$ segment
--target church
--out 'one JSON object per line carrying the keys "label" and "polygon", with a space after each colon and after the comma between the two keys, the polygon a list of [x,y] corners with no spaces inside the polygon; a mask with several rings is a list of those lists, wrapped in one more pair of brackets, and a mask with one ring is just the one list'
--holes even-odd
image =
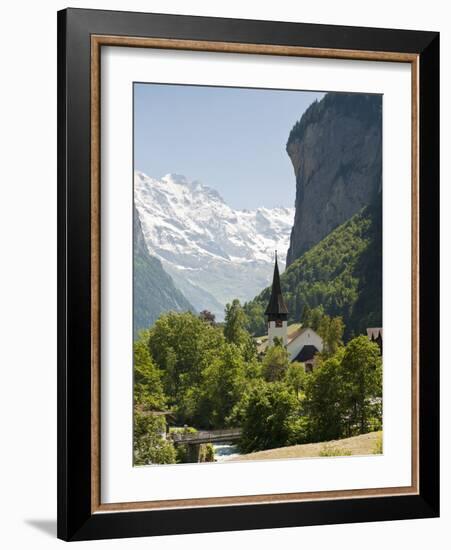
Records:
{"label": "church", "polygon": [[267,319],[268,339],[259,348],[260,352],[264,352],[268,346],[272,344],[275,338],[280,339],[286,347],[291,362],[297,361],[305,364],[305,370],[308,372],[314,368],[316,354],[323,351],[323,340],[314,330],[308,327],[295,326],[293,331],[288,325],[288,309],[284,300],[281,289],[279,272],[276,252],[272,286],[270,299],[265,312]]}

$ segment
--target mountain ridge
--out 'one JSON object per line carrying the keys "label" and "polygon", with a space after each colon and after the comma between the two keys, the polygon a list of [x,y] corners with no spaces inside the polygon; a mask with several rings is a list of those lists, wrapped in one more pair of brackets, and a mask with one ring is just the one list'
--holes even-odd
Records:
{"label": "mountain ridge", "polygon": [[191,181],[182,175],[170,174],[157,179],[137,171],[135,175],[135,203],[143,230],[144,239],[151,254],[160,260],[165,270],[172,278],[177,286],[197,310],[210,309],[221,321],[225,304],[236,297],[243,301],[251,299],[262,288],[268,284],[268,267],[272,265],[274,250],[278,249],[282,257],[286,254],[294,215],[294,208],[279,207],[236,210],[228,206],[217,191],[197,181]]}
{"label": "mountain ridge", "polygon": [[193,307],[179,290],[175,286],[173,280],[164,270],[160,261],[150,255],[145,242],[138,213],[134,207],[133,212],[133,253],[134,257],[133,264],[133,334],[136,339],[140,330],[148,328],[155,322],[161,313],[171,310],[176,311],[194,311]]}

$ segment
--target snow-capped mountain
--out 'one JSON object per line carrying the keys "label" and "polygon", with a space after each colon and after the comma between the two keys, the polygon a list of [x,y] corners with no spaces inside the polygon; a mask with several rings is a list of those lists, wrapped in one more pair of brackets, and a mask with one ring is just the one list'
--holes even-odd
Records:
{"label": "snow-capped mountain", "polygon": [[281,260],[285,259],[294,217],[294,208],[259,208],[255,210],[235,210],[226,204],[218,192],[196,181],[188,181],[184,176],[169,174],[160,179],[151,178],[140,172],[135,172],[134,188],[135,205],[138,211],[145,240],[150,254],[160,259],[165,269],[173,278],[176,285],[197,310],[210,309],[219,319],[223,318],[224,305],[236,297],[243,302],[252,298],[271,282],[275,248]]}

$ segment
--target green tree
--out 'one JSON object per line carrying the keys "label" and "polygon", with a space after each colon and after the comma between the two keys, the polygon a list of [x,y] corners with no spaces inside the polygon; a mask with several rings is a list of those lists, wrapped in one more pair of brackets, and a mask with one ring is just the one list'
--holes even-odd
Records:
{"label": "green tree", "polygon": [[288,386],[292,388],[298,398],[300,397],[301,391],[305,389],[306,377],[305,369],[304,364],[295,361],[295,362],[290,363],[286,372],[286,381]]}
{"label": "green tree", "polygon": [[[228,323],[226,324],[228,339],[225,338],[222,327],[210,323],[190,313],[169,313],[161,316],[148,333],[148,349],[156,365],[160,368],[168,405],[176,412],[176,422],[191,424],[204,428],[221,427],[226,424],[233,408],[241,398],[248,379],[252,379],[261,375],[261,368],[257,360],[255,343],[244,327],[245,316],[238,301],[234,301],[229,310]],[[229,341],[234,338],[238,343]]]}
{"label": "green tree", "polygon": [[141,408],[149,410],[164,410],[166,403],[166,397],[163,390],[163,385],[161,380],[162,374],[153,361],[148,348],[148,333],[143,330],[134,345],[134,398],[135,406],[139,405]]}
{"label": "green tree", "polygon": [[262,367],[264,379],[271,382],[283,380],[289,364],[289,356],[286,348],[280,340],[274,338],[274,345],[267,348]]}
{"label": "green tree", "polygon": [[254,385],[253,392],[245,395],[244,412],[244,418],[241,438],[239,444],[241,450],[245,453],[295,444],[302,441],[304,436],[304,421],[299,415],[299,403],[292,391],[287,385],[281,382],[267,383],[261,381]]}
{"label": "green tree", "polygon": [[195,416],[196,423],[205,427],[219,428],[224,426],[232,412],[233,407],[238,403],[243,394],[246,382],[246,365],[238,347],[233,344],[227,344],[219,352],[216,360],[211,362],[204,370],[199,392],[198,406]]}
{"label": "green tree", "polygon": [[366,336],[359,336],[348,343],[346,347],[339,348],[333,356],[320,358],[318,365],[306,379],[304,411],[308,419],[309,440],[316,441],[335,439],[366,433],[371,430],[380,429],[382,420],[382,365],[377,344],[370,342]]}
{"label": "green tree", "polygon": [[375,419],[379,424],[382,419],[381,401],[382,395],[382,361],[377,344],[368,340],[367,336],[358,336],[349,342],[346,347],[341,364],[343,383],[343,405],[347,413],[348,435],[361,434],[368,432],[371,424]]}
{"label": "green tree", "polygon": [[318,333],[323,339],[325,346],[324,353],[328,356],[334,355],[339,347],[343,344],[343,334],[345,329],[343,321],[341,317],[330,317],[324,314],[319,322]]}
{"label": "green tree", "polygon": [[243,308],[246,314],[248,321],[248,329],[251,334],[255,336],[261,336],[265,334],[267,329],[265,318],[264,314],[265,308],[262,304],[256,301],[249,302],[244,304]]}
{"label": "green tree", "polygon": [[166,421],[164,415],[159,415],[157,411],[162,411],[166,408],[167,400],[163,390],[162,375],[149,353],[148,344],[148,331],[142,331],[134,345],[134,463],[137,465],[175,463],[175,451],[171,442],[166,441],[164,435],[166,431]]}
{"label": "green tree", "polygon": [[307,325],[315,331],[318,331],[322,320],[324,316],[324,309],[322,305],[320,305],[310,310],[309,317],[309,325]]}
{"label": "green tree", "polygon": [[309,305],[305,304],[303,308],[301,319],[301,322],[304,327],[310,327],[311,325],[311,309]]}
{"label": "green tree", "polygon": [[186,392],[200,384],[203,370],[214,360],[225,344],[224,336],[221,329],[204,322],[197,316],[191,313],[177,313],[171,312],[161,316],[150,330],[148,343],[150,353],[155,362],[163,372],[163,378],[164,388],[170,402],[177,405],[184,401]]}
{"label": "green tree", "polygon": [[226,304],[225,313],[224,335],[227,341],[228,342],[240,346],[247,340],[247,330],[246,332],[247,319],[246,315],[238,299],[234,299],[231,304]]}
{"label": "green tree", "polygon": [[159,416],[152,414],[145,414],[135,410],[134,419],[134,465],[165,464],[172,464],[176,462],[176,452],[173,443],[166,440],[163,435],[166,429],[166,422],[164,416]]}
{"label": "green tree", "polygon": [[333,354],[337,351],[338,347],[343,345],[343,335],[345,330],[345,326],[342,317],[332,317],[330,321],[327,339],[327,344],[329,351]]}
{"label": "green tree", "polygon": [[227,304],[225,310],[225,314],[224,335],[227,342],[234,344],[240,348],[244,358],[246,361],[250,361],[256,357],[256,346],[254,341],[247,329],[248,323],[248,318],[238,299],[234,299],[232,304]]}
{"label": "green tree", "polygon": [[305,400],[303,404],[304,411],[308,418],[308,435],[310,441],[320,441],[338,439],[343,436],[343,417],[344,413],[343,398],[343,384],[341,368],[342,349],[336,355],[327,359],[320,359],[318,364],[313,371],[306,377],[305,388]]}

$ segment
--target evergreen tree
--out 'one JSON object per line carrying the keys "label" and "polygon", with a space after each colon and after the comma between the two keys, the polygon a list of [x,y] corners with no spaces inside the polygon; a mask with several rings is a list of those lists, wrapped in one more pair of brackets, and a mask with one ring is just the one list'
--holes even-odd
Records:
{"label": "evergreen tree", "polygon": [[309,305],[305,304],[303,308],[301,320],[302,325],[305,327],[310,327],[311,325],[311,309]]}
{"label": "evergreen tree", "polygon": [[310,310],[309,321],[309,325],[314,331],[318,331],[322,320],[324,316],[324,310],[323,306],[320,305]]}

